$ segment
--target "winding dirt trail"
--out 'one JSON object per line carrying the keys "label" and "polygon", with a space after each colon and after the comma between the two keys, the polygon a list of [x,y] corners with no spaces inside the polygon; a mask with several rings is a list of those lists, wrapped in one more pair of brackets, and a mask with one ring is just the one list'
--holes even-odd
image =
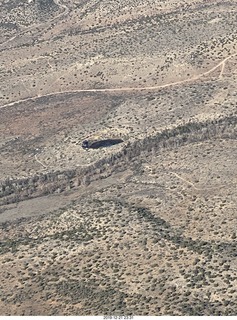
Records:
{"label": "winding dirt trail", "polygon": [[226,185],[227,184],[223,185],[219,185],[211,187],[206,187],[206,186],[201,188],[197,188],[194,183],[182,177],[178,174],[174,172],[169,172],[187,184],[191,186],[197,191],[207,191],[211,190],[220,189],[232,186],[233,186],[237,185],[234,183],[230,183]]}
{"label": "winding dirt trail", "polygon": [[201,191],[204,189],[200,188],[198,188],[194,185],[195,184],[190,181],[182,177],[176,173],[175,172],[171,172],[171,174],[175,175],[177,178],[192,186],[195,190]]}
{"label": "winding dirt trail", "polygon": [[14,101],[4,105],[0,106],[0,109],[13,106],[22,102],[25,102],[40,99],[40,98],[54,96],[63,94],[72,93],[101,92],[126,92],[150,90],[157,90],[171,87],[198,80],[203,77],[210,74],[218,68],[221,67],[220,74],[221,77],[223,73],[226,61],[227,61],[237,55],[237,53],[236,53],[227,57],[220,62],[218,64],[207,71],[196,76],[186,79],[161,85],[156,86],[138,87],[122,87],[118,88],[84,89],[72,90],[62,91],[58,91],[50,93],[48,93],[44,95],[39,95]]}
{"label": "winding dirt trail", "polygon": [[36,161],[42,166],[45,168],[47,168],[47,166],[45,165],[38,159],[36,153],[35,156],[34,156]]}

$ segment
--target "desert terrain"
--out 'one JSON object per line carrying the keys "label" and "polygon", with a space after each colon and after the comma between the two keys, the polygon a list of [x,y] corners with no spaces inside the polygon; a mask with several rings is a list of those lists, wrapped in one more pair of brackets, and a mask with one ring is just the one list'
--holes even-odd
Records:
{"label": "desert terrain", "polygon": [[[124,0],[120,1],[90,0],[0,0],[0,247],[0,315],[237,315],[237,142],[237,20],[237,1],[203,0]],[[119,139],[122,143],[95,149],[82,147],[83,141],[103,141],[107,139]]]}

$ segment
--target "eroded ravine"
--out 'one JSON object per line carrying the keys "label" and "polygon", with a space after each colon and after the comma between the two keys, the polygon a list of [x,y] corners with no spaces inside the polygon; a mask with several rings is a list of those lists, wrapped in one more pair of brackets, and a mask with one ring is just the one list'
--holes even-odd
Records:
{"label": "eroded ravine", "polygon": [[73,168],[63,171],[49,172],[45,174],[35,175],[29,178],[19,179],[7,179],[1,182],[1,205],[4,205],[21,201],[27,199],[41,196],[58,192],[80,188],[80,186],[86,186],[96,181],[100,180],[117,173],[126,170],[131,166],[133,159],[140,158],[138,159],[146,158],[153,154],[160,152],[165,149],[176,148],[180,146],[200,141],[215,139],[216,137],[226,139],[236,139],[237,135],[237,120],[236,116],[232,115],[221,118],[217,120],[201,122],[189,122],[171,129],[162,131],[154,136],[147,137],[132,143],[129,142],[125,144],[122,150],[107,157],[103,158],[96,162],[88,166]]}

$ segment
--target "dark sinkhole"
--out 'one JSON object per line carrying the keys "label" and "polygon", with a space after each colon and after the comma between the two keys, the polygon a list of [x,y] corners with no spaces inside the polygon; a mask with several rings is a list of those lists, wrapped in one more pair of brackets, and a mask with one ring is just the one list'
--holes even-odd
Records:
{"label": "dark sinkhole", "polygon": [[122,143],[124,141],[121,139],[104,139],[102,140],[98,140],[94,141],[90,140],[84,140],[82,143],[82,148],[87,149],[96,149],[105,147],[109,147],[114,145]]}

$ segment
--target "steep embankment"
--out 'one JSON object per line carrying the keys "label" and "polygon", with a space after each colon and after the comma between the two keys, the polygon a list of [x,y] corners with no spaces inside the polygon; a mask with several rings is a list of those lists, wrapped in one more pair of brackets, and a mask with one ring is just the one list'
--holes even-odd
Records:
{"label": "steep embankment", "polygon": [[205,140],[218,138],[229,139],[236,139],[237,135],[237,116],[231,115],[216,120],[201,122],[190,122],[176,127],[172,129],[167,129],[152,136],[125,145],[122,150],[98,161],[86,167],[81,167],[64,171],[50,172],[46,174],[37,175],[24,179],[16,179],[12,180],[8,179],[0,183],[0,196],[1,200],[0,205],[4,205],[24,200],[30,198],[38,197],[56,192],[58,193],[85,185],[88,185],[94,181],[105,178],[117,172],[123,171],[131,165],[133,161],[139,157],[141,159],[155,153],[160,152],[165,148],[176,148],[183,145]]}

